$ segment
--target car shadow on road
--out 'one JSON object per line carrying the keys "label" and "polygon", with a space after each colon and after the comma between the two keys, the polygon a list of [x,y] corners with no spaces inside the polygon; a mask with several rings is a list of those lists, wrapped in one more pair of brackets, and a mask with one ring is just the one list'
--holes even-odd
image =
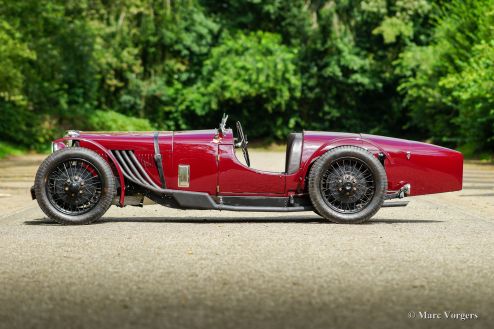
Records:
{"label": "car shadow on road", "polygon": [[[293,216],[288,217],[284,216],[279,217],[257,218],[223,217],[214,219],[199,217],[182,217],[178,218],[174,217],[133,217],[129,218],[121,217],[105,217],[92,224],[127,223],[181,223],[204,224],[231,224],[254,223],[293,223],[316,224],[335,224],[316,216]],[[375,219],[360,225],[393,224],[416,224],[439,223],[444,222],[439,220],[425,220],[419,219],[415,220],[405,219]],[[31,220],[23,222],[26,225],[59,225],[59,224],[49,219],[43,218],[44,219]]]}

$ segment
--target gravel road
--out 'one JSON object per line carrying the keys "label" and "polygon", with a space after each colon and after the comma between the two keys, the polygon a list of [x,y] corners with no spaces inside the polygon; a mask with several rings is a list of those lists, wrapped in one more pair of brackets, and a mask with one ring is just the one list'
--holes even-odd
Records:
{"label": "gravel road", "polygon": [[[412,198],[408,208],[383,208],[370,223],[362,225],[337,225],[324,222],[314,213],[271,214],[173,210],[159,206],[112,208],[99,224],[84,226],[60,226],[46,219],[28,193],[36,168],[42,157],[31,156],[0,161],[0,328],[256,328],[493,328],[494,321],[494,171],[491,166],[466,164],[464,188],[462,192]],[[274,170],[283,168],[284,153],[252,152],[254,167]],[[458,313],[469,314],[473,319],[460,320]],[[423,319],[424,313],[436,319]]]}

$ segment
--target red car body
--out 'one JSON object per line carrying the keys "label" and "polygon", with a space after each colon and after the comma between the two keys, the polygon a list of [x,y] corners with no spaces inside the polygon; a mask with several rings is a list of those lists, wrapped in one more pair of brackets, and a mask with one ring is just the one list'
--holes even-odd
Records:
{"label": "red car body", "polygon": [[[407,140],[363,134],[328,132],[303,131],[301,145],[294,145],[301,150],[295,150],[298,158],[296,169],[289,172],[271,172],[250,168],[237,159],[234,148],[235,144],[232,129],[226,129],[222,135],[218,129],[172,132],[160,132],[158,138],[159,148],[167,190],[202,192],[216,198],[232,196],[288,197],[307,194],[307,177],[312,164],[322,155],[333,148],[340,146],[353,145],[367,150],[380,159],[384,166],[388,181],[387,194],[395,193],[405,186],[411,186],[407,191],[407,195],[412,196],[462,190],[463,156],[459,152],[439,146]],[[53,141],[57,148],[65,147],[67,140],[77,141],[79,146],[93,150],[103,157],[112,167],[119,182],[119,206],[125,206],[126,184],[121,165],[112,152],[116,150],[132,150],[141,165],[156,184],[160,185],[160,176],[155,161],[154,132],[80,132],[75,136],[69,136]],[[179,165],[189,165],[189,186],[178,186]]]}

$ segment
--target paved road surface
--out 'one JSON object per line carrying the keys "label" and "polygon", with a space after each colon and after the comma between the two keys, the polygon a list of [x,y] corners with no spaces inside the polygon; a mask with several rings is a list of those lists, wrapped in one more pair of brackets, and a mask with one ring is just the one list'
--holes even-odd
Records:
{"label": "paved road surface", "polygon": [[[272,214],[199,211],[179,211],[156,206],[141,208],[112,208],[101,223],[87,226],[60,226],[49,221],[29,198],[28,190],[40,157],[33,156],[0,162],[0,328],[128,328],[143,327],[166,328],[421,328],[494,328],[494,170],[489,166],[467,165],[465,169],[465,187],[462,192],[413,198],[407,208],[383,208],[369,225],[340,225],[325,223],[312,213]],[[275,169],[283,167],[284,154],[252,152],[255,167]],[[468,320],[446,319],[444,312],[475,314],[479,318]],[[420,319],[420,312],[440,313],[441,319]]]}

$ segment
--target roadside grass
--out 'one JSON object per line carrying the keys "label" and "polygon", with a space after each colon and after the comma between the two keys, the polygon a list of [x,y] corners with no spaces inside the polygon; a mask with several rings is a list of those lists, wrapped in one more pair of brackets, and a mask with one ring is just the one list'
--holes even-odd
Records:
{"label": "roadside grass", "polygon": [[9,156],[19,156],[24,154],[28,152],[28,150],[24,148],[17,146],[7,142],[1,141],[0,142],[0,158],[3,158]]}
{"label": "roadside grass", "polygon": [[12,143],[0,140],[0,159],[8,157],[22,156],[28,154],[48,154],[52,151],[50,146],[40,147],[36,149],[31,149],[23,146],[19,146]]}
{"label": "roadside grass", "polygon": [[482,163],[494,163],[494,153],[490,152],[478,152],[477,149],[477,145],[473,144],[466,144],[461,146],[457,148],[457,150],[462,153],[465,159],[471,160],[475,160]]}
{"label": "roadside grass", "polygon": [[465,157],[465,159],[472,160],[476,160],[481,163],[494,164],[494,155],[492,154],[485,153],[483,154],[482,154],[477,157]]}
{"label": "roadside grass", "polygon": [[286,144],[282,143],[278,143],[270,141],[255,140],[253,141],[249,141],[249,146],[248,144],[249,149],[254,149],[252,150],[263,152],[261,151],[270,152],[285,152],[286,150]]}

